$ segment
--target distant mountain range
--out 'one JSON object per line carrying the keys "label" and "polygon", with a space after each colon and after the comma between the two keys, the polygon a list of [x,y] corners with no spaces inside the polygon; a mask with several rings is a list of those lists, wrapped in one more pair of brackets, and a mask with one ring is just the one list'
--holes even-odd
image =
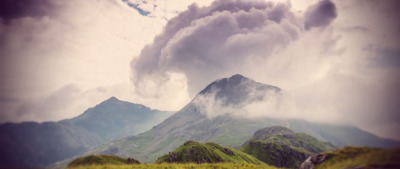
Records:
{"label": "distant mountain range", "polygon": [[109,143],[91,150],[88,154],[113,154],[124,157],[132,157],[142,162],[154,162],[159,157],[172,151],[188,140],[192,140],[202,142],[214,142],[223,146],[227,146],[239,149],[244,142],[250,139],[255,131],[265,127],[278,125],[287,127],[296,132],[306,133],[320,140],[330,142],[339,147],[347,145],[362,145],[378,147],[391,147],[400,146],[399,142],[393,140],[381,138],[352,126],[343,126],[308,122],[304,120],[296,119],[284,119],[262,118],[252,119],[235,117],[229,114],[225,114],[211,118],[206,115],[220,112],[208,112],[207,102],[198,102],[199,98],[204,99],[205,97],[217,100],[223,105],[237,106],[237,105],[256,100],[261,100],[270,93],[279,95],[280,89],[276,87],[259,83],[240,75],[235,75],[229,78],[220,79],[212,83],[199,93],[192,101],[179,111],[160,124],[145,133],[113,141]]}
{"label": "distant mountain range", "polygon": [[114,97],[111,98],[94,107],[87,110],[82,114],[74,118],[55,122],[48,122],[38,123],[34,122],[14,123],[0,124],[0,168],[20,168],[45,167],[55,162],[87,152],[91,148],[122,137],[133,135],[143,132],[158,124],[171,115],[173,112],[154,110],[142,105],[121,101]]}
{"label": "distant mountain range", "polygon": [[[77,117],[57,122],[50,122],[38,123],[32,122],[0,124],[0,156],[0,168],[11,168],[44,167],[59,161],[65,160],[52,166],[66,165],[72,157],[85,154],[111,154],[120,156],[125,158],[129,157],[134,158],[142,162],[154,162],[160,157],[174,150],[186,142],[191,140],[201,142],[213,142],[221,145],[238,149],[260,129],[273,126],[284,126],[296,132],[305,133],[321,141],[329,142],[338,147],[349,146],[395,147],[400,145],[397,141],[381,138],[352,126],[344,126],[310,122],[300,119],[248,118],[238,117],[236,111],[247,104],[268,101],[268,97],[280,97],[282,90],[278,87],[260,83],[240,75],[235,75],[231,77],[216,80],[197,94],[192,101],[176,113],[156,110],[137,104],[121,101],[113,97],[86,111]],[[221,112],[219,108],[230,107],[229,112]]]}

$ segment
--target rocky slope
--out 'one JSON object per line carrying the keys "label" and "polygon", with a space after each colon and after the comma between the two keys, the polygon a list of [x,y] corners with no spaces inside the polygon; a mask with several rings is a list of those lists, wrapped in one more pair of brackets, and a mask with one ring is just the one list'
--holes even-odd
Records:
{"label": "rocky slope", "polygon": [[285,127],[277,126],[273,126],[258,130],[251,139],[244,144],[240,150],[251,155],[264,162],[270,165],[273,165],[278,167],[293,168],[298,168],[305,159],[314,153],[318,153],[335,149],[331,144],[322,142],[306,134],[302,133],[296,133],[289,129]]}

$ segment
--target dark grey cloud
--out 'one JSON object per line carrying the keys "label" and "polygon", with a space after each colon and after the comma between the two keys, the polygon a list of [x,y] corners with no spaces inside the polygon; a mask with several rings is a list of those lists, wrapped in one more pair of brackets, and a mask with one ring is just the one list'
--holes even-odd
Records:
{"label": "dark grey cloud", "polygon": [[5,96],[0,96],[0,103],[3,102],[18,102],[19,100],[19,99],[11,97]]}
{"label": "dark grey cloud", "polygon": [[139,57],[131,62],[133,72],[133,76],[132,80],[139,89],[148,86],[143,79],[149,78],[153,80],[156,86],[160,86],[164,83],[169,80],[167,72],[176,72],[185,74],[188,79],[190,93],[193,94],[197,92],[209,82],[217,78],[241,72],[247,66],[246,62],[250,59],[258,59],[263,60],[268,57],[278,48],[282,48],[286,45],[297,39],[301,31],[303,31],[302,24],[290,9],[290,4],[284,3],[274,3],[258,1],[220,1],[213,2],[209,7],[198,8],[195,4],[188,7],[188,9],[169,21],[166,26],[163,32],[154,39],[154,43],[147,46],[142,50]]}
{"label": "dark grey cloud", "polygon": [[399,49],[395,50],[389,49],[379,49],[377,52],[378,57],[374,57],[372,62],[376,65],[382,67],[392,68],[396,68],[400,69],[400,51]]}
{"label": "dark grey cloud", "polygon": [[13,19],[24,17],[40,17],[45,16],[51,14],[51,11],[55,10],[59,6],[58,5],[57,1],[41,0],[3,0],[1,1],[0,2],[0,16],[6,24],[7,23],[9,22]]}
{"label": "dark grey cloud", "polygon": [[337,16],[336,7],[334,3],[329,0],[321,0],[316,4],[308,8],[304,15],[305,19],[305,29],[309,29],[313,27],[322,27],[330,24]]}

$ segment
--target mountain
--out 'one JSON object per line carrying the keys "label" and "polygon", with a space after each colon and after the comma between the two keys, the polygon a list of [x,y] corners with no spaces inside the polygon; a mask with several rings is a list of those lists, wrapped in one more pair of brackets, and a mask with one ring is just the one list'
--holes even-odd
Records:
{"label": "mountain", "polygon": [[[239,149],[244,142],[250,139],[257,130],[270,126],[284,126],[289,128],[296,132],[306,133],[318,139],[326,142],[329,141],[337,146],[352,145],[364,145],[385,147],[386,146],[398,146],[400,143],[392,140],[381,138],[352,126],[342,126],[318,123],[311,123],[304,120],[296,119],[251,118],[242,118],[236,115],[234,111],[242,105],[261,100],[265,97],[279,96],[282,90],[277,87],[263,84],[247,78],[241,75],[234,75],[234,76],[217,80],[210,84],[203,90],[189,103],[179,111],[158,125],[146,132],[138,135],[116,140],[98,147],[90,151],[89,154],[113,154],[124,157],[133,157],[143,162],[155,162],[157,158],[174,150],[187,141],[192,140],[202,142],[214,142],[221,145]],[[216,103],[219,103],[216,107],[223,105],[233,108],[231,113],[226,113],[209,106]]]}
{"label": "mountain", "polygon": [[194,101],[197,101],[201,96],[205,96],[212,95],[214,100],[221,100],[223,105],[234,105],[246,103],[256,101],[261,101],[268,92],[278,93],[282,90],[275,86],[268,85],[260,83],[250,79],[238,74],[236,74],[229,78],[225,78],[221,79],[215,81],[210,84],[198,94]]}
{"label": "mountain", "polygon": [[315,153],[321,153],[321,152],[333,150],[334,148],[331,144],[322,142],[306,134],[302,133],[296,133],[289,129],[285,127],[279,126],[274,126],[270,127],[264,128],[255,132],[252,138],[244,144],[240,150],[255,157],[260,160],[270,165],[287,168],[298,168],[305,159],[311,155]]}
{"label": "mountain", "polygon": [[121,101],[114,97],[112,97],[107,100],[96,106],[87,110],[82,114],[74,118],[66,120],[61,121],[58,123],[69,124],[78,127],[95,135],[100,138],[104,142],[108,142],[113,140],[119,138],[144,132],[154,126],[160,123],[168,117],[174,113],[164,111],[154,110],[145,106],[124,101]]}
{"label": "mountain", "polygon": [[231,148],[221,146],[217,144],[213,143],[204,143],[204,144],[192,141],[188,141],[182,145],[176,150],[165,155],[160,157],[155,163],[198,163],[198,164],[203,163],[224,163],[228,162],[239,163],[244,163],[261,164],[264,163],[251,156],[247,154]]}
{"label": "mountain", "polygon": [[142,105],[121,101],[114,97],[111,98],[87,110],[82,114],[74,118],[55,122],[48,122],[38,123],[34,122],[14,123],[6,123],[0,125],[0,157],[0,168],[21,168],[44,167],[55,162],[77,155],[82,154],[94,147],[118,138],[137,134],[149,129],[163,120],[172,114],[172,112],[165,112],[151,109]]}
{"label": "mountain", "polygon": [[345,148],[338,149],[334,151],[318,154],[311,156],[305,161],[301,165],[300,169],[313,169],[346,168],[369,169],[377,168],[382,169],[396,169],[400,168],[400,148],[390,149],[386,149],[366,147],[343,147]]}
{"label": "mountain", "polygon": [[101,165],[110,164],[114,165],[125,164],[140,164],[140,162],[136,160],[137,159],[129,158],[127,159],[112,155],[88,155],[90,156],[81,157],[74,160],[70,163],[69,162],[68,167],[73,167],[89,165]]}

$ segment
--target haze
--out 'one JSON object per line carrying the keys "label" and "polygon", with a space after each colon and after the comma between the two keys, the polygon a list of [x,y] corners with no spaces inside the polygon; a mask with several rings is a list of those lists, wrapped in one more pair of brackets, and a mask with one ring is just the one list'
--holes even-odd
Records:
{"label": "haze", "polygon": [[[360,0],[340,1],[215,1],[180,1],[176,0],[152,1],[102,1],[90,0],[86,1],[20,0],[22,1],[0,1],[0,40],[1,78],[0,97],[0,122],[43,121],[55,121],[76,116],[85,110],[112,96],[131,102],[162,110],[177,111],[190,101],[201,89],[214,80],[236,74],[241,74],[257,81],[280,87],[284,92],[284,101],[278,109],[267,101],[244,108],[250,115],[276,117],[278,113],[284,117],[303,118],[312,121],[351,124],[380,136],[399,140],[400,100],[400,23],[397,18],[400,13],[400,2],[387,0],[379,1]],[[134,7],[128,3],[140,4]]]}

